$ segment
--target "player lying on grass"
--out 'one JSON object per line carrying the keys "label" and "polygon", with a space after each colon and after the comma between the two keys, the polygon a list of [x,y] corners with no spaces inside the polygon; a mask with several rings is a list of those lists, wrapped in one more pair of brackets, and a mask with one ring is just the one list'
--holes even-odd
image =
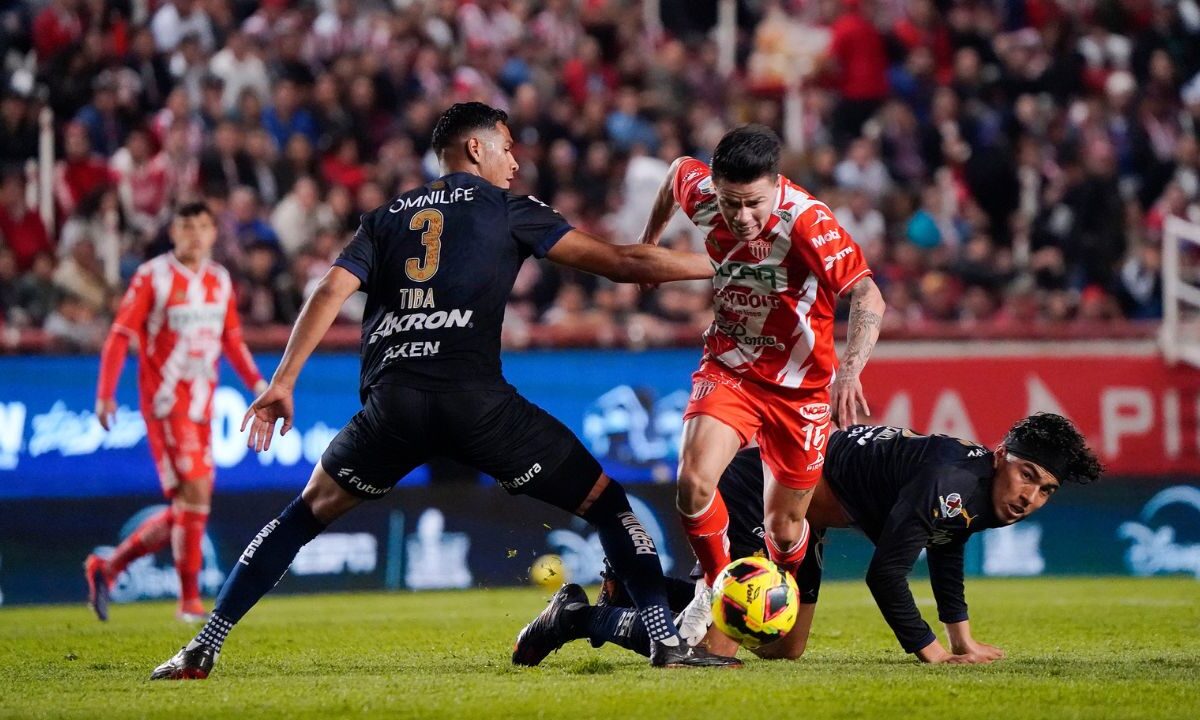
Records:
{"label": "player lying on grass", "polygon": [[[801,605],[794,629],[779,641],[755,649],[756,655],[772,659],[797,659],[805,651],[820,586],[825,529],[857,526],[877,546],[865,579],[879,607],[903,648],[927,663],[989,663],[1004,656],[999,648],[975,641],[971,636],[963,583],[963,548],[972,533],[1021,521],[1043,506],[1065,481],[1086,484],[1098,479],[1103,468],[1069,420],[1055,414],[1037,414],[1015,423],[995,451],[950,436],[921,436],[909,430],[883,426],[854,426],[831,435],[823,477],[808,512],[818,544],[796,573]],[[618,584],[606,581],[600,600],[592,607],[579,585],[565,585],[552,599],[548,607],[519,634],[513,656],[514,664],[535,665],[570,640],[590,638],[595,647],[609,641],[646,655],[650,646],[635,614],[625,608]],[[764,554],[762,492],[764,472],[757,448],[741,451],[723,474],[719,486],[730,508],[729,536],[733,558]],[[906,580],[922,549],[927,550],[931,586],[950,642],[947,651],[921,617]],[[673,612],[682,610],[691,598],[691,584],[677,579],[669,590]],[[738,644],[712,627],[707,635],[710,651],[732,655]]]}

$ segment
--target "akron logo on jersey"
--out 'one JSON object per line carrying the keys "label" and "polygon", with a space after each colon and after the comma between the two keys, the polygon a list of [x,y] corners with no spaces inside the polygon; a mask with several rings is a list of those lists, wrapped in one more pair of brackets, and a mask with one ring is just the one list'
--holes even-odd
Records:
{"label": "akron logo on jersey", "polygon": [[760,238],[756,238],[748,243],[748,248],[750,252],[757,260],[761,262],[770,254],[772,247],[772,243],[768,240]]}

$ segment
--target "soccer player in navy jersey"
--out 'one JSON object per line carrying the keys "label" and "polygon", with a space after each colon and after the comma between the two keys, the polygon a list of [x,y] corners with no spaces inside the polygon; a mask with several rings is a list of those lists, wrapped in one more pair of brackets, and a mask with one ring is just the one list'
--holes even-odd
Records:
{"label": "soccer player in navy jersey", "polygon": [[505,113],[480,103],[459,103],[442,113],[431,139],[446,174],[364,215],[359,230],[305,304],[270,386],[250,407],[242,425],[250,424],[249,445],[256,450],[268,449],[278,420],[283,434],[293,426],[293,389],[303,365],[352,293],[364,290],[367,299],[362,328],[360,394],[363,407],[331,441],[301,495],[252,539],[220,592],[211,619],[192,642],[153,672],[152,679],[207,678],[229,631],[280,578],[302,546],[359,503],[382,496],[411,470],[435,456],[451,457],[495,477],[509,493],[527,495],[571,512],[594,525],[652,640],[650,659],[654,666],[729,666],[739,662],[684,643],[672,621],[656,547],[631,509],[622,486],[611,479],[569,429],[518,393],[501,375],[500,334],[506,302],[521,264],[531,255],[623,282],[650,283],[712,277],[714,270],[705,256],[642,245],[613,245],[572,227],[561,215],[534,197],[514,195],[507,190],[518,168]]}
{"label": "soccer player in navy jersey", "polygon": [[[1098,479],[1103,469],[1084,439],[1068,420],[1056,414],[1036,414],[1017,422],[994,451],[968,441],[941,435],[926,436],[897,427],[856,425],[831,434],[822,481],[815,491],[808,515],[818,543],[796,572],[801,604],[796,624],[784,638],[753,650],[763,658],[795,659],[804,652],[815,611],[822,571],[824,537],[826,528],[857,527],[876,545],[866,579],[873,597],[904,650],[926,663],[989,663],[1004,656],[1000,649],[972,639],[964,593],[963,548],[971,534],[1021,521],[1040,508],[1067,482],[1086,484]],[[645,635],[618,588],[606,580],[602,600],[592,607],[579,585],[565,585],[547,607],[523,632],[513,659],[517,664],[536,664],[568,640],[590,638],[596,647],[608,641],[645,654],[648,646]],[[765,555],[762,490],[765,474],[756,448],[741,451],[720,478],[720,487],[729,505],[731,556]],[[947,650],[920,616],[906,579],[922,550],[926,551],[939,618],[944,623],[950,644]],[[673,610],[681,611],[691,599],[691,581],[670,580]],[[712,627],[707,636],[709,650],[732,656],[738,644]]]}

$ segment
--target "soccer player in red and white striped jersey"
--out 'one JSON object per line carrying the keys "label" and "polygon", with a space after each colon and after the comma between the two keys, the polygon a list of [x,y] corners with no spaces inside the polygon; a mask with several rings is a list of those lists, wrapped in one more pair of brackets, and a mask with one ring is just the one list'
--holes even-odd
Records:
{"label": "soccer player in red and white striped jersey", "polygon": [[[716,486],[721,474],[739,449],[757,439],[768,476],[774,478],[764,488],[766,542],[772,560],[791,571],[798,567],[807,550],[808,526],[804,516],[824,463],[824,449],[831,421],[843,426],[855,423],[859,406],[868,411],[859,376],[877,340],[885,303],[859,248],[826,205],[778,173],[782,146],[774,131],[754,124],[732,130],[721,139],[714,153],[712,167],[694,158],[677,159],[662,186],[641,240],[655,244],[677,207],[706,233],[705,246],[715,269],[714,322],[704,335],[704,354],[684,417],[677,501],[683,524],[706,576],[680,626],[684,638],[696,638],[708,622],[712,581],[729,561],[728,512]],[[851,298],[850,333],[842,367],[838,366],[832,331],[837,297],[848,294]]]}
{"label": "soccer player in red and white striped jersey", "polygon": [[229,271],[209,258],[218,233],[213,214],[203,203],[192,203],[177,209],[169,231],[175,250],[142,264],[130,284],[102,350],[95,412],[105,430],[111,429],[116,411],[115,393],[130,341],[137,339],[140,408],[146,422],[147,437],[163,491],[172,505],[143,522],[107,559],[91,554],[85,563],[90,604],[102,621],[107,619],[109,589],[117,577],[132,560],[171,544],[180,581],[178,616],[186,621],[204,616],[197,578],[202,565],[202,542],[210,507],[214,476],[211,446],[211,408],[219,358],[223,352],[243,382],[257,394],[267,387],[244,341]]}

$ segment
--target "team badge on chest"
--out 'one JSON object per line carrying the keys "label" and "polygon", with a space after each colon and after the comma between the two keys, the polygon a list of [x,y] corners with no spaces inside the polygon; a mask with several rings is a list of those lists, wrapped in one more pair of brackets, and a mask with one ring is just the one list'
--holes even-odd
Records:
{"label": "team badge on chest", "polygon": [[770,240],[760,238],[756,238],[748,243],[748,248],[751,254],[760,262],[764,260],[770,253],[772,248],[772,244]]}

